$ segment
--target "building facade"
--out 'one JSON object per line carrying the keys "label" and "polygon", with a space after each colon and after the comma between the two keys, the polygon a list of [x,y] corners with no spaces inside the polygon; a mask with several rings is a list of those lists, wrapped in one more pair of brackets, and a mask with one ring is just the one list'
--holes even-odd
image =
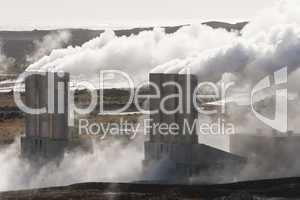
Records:
{"label": "building facade", "polygon": [[29,157],[50,158],[58,156],[61,156],[68,142],[68,135],[69,131],[68,124],[68,95],[69,91],[68,87],[69,79],[69,74],[65,73],[48,72],[44,73],[29,73],[25,81],[25,105],[31,108],[38,109],[44,108],[45,110],[41,113],[36,112],[32,113],[25,113],[26,122],[25,137],[21,137],[21,149],[23,155]]}
{"label": "building facade", "polygon": [[[173,181],[182,180],[194,177],[205,177],[209,174],[210,180],[206,179],[205,181],[210,181],[214,182],[223,179],[225,173],[230,180],[235,176],[238,170],[247,161],[242,157],[238,156],[207,145],[198,143],[197,126],[198,113],[193,103],[193,93],[197,86],[197,79],[194,75],[184,74],[150,74],[149,79],[151,83],[150,86],[151,96],[160,92],[160,98],[150,98],[150,111],[158,110],[158,112],[150,114],[151,126],[149,141],[146,141],[144,146],[145,152],[144,166],[146,175],[149,170],[149,177],[155,177],[158,179]],[[169,126],[175,123],[178,127],[175,132],[162,134],[158,128],[161,123]],[[173,113],[162,110],[162,105],[167,111],[176,110],[179,106],[179,110]],[[182,96],[180,104],[176,95]],[[175,98],[164,98],[173,94]],[[171,82],[177,84],[169,84]],[[153,85],[157,85],[156,89]],[[150,169],[155,169],[154,171]]]}

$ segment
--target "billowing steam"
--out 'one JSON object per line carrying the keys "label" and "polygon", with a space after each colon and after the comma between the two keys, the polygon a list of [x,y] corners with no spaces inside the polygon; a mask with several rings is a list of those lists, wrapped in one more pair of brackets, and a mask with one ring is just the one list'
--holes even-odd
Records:
{"label": "billowing steam", "polygon": [[242,30],[241,36],[235,37],[230,44],[223,44],[214,49],[208,48],[203,51],[199,52],[193,57],[189,57],[186,59],[171,61],[159,66],[152,71],[156,72],[166,72],[171,71],[184,72],[186,68],[190,68],[193,74],[197,75],[200,81],[219,81],[224,73],[231,73],[239,78],[250,82],[259,80],[260,76],[271,75],[274,71],[287,66],[290,72],[300,67],[300,18],[297,14],[300,9],[299,3],[295,5],[291,2],[281,1],[281,2],[271,9],[267,9],[268,12],[264,11],[263,14],[258,16]]}
{"label": "billowing steam", "polygon": [[9,73],[14,66],[15,64],[15,59],[10,57],[7,57],[2,51],[2,43],[0,39],[0,73],[4,74]]}
{"label": "billowing steam", "polygon": [[29,63],[33,63],[37,61],[46,55],[50,55],[48,54],[52,52],[51,51],[55,49],[59,49],[65,46],[71,39],[72,34],[68,31],[55,31],[57,32],[53,32],[44,36],[42,40],[37,40],[33,42],[34,44],[34,51],[29,55],[27,55],[26,60]]}
{"label": "billowing steam", "polygon": [[65,154],[64,158],[58,167],[56,162],[49,163],[38,170],[27,161],[21,158],[19,154],[19,142],[18,141],[4,149],[0,149],[0,168],[1,172],[0,187],[0,191],[51,186],[65,185],[79,182],[92,181],[102,181],[107,182],[116,181],[123,182],[140,180],[142,168],[141,163],[143,158],[142,141],[138,143],[134,142],[125,145],[121,140],[115,141],[93,141],[92,146],[93,152],[73,151]]}
{"label": "billowing steam", "polygon": [[185,58],[208,48],[215,48],[221,45],[230,44],[236,36],[236,33],[229,33],[222,29],[215,30],[207,26],[194,25],[196,26],[185,27],[172,34],[166,34],[163,29],[158,28],[153,31],[144,31],[137,35],[117,37],[114,32],[108,30],[96,38],[84,44],[80,47],[69,47],[65,49],[54,50],[49,56],[45,56],[34,64],[30,65],[28,69],[44,69],[53,68],[57,70],[62,70],[67,71],[74,75],[82,75],[90,78],[96,75],[100,70],[107,69],[118,69],[127,72],[137,80],[145,80],[147,76],[147,72],[156,66],[176,58]]}
{"label": "billowing steam", "polygon": [[[242,30],[241,35],[234,38],[231,44],[222,45],[213,49],[209,49],[199,52],[195,56],[184,59],[175,59],[154,68],[151,72],[162,73],[186,73],[189,69],[192,73],[197,75],[200,82],[209,81],[217,82],[224,81],[226,82],[228,78],[234,80],[235,84],[229,91],[228,97],[228,102],[234,103],[242,103],[239,101],[245,101],[249,103],[250,91],[253,86],[265,76],[273,77],[273,72],[283,68],[287,67],[289,79],[288,82],[289,96],[294,96],[289,103],[289,129],[299,132],[299,127],[294,122],[299,121],[299,101],[294,99],[299,95],[299,88],[298,83],[300,63],[300,18],[298,14],[300,10],[300,4],[295,2],[282,1],[272,8],[268,9],[258,16]],[[253,127],[262,128],[269,133],[272,129],[264,125],[252,114],[251,110],[238,107],[235,104],[231,106],[227,105],[228,117],[238,126],[238,132],[243,132],[254,133]],[[274,112],[273,106],[262,106],[259,111],[268,114]],[[263,92],[265,103],[270,102],[267,96],[274,96],[274,90]]]}

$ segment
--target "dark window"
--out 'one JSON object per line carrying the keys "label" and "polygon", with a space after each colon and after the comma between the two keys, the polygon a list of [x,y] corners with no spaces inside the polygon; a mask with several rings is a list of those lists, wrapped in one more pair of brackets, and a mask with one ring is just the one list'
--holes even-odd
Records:
{"label": "dark window", "polygon": [[38,140],[35,140],[34,149],[36,152],[38,149]]}

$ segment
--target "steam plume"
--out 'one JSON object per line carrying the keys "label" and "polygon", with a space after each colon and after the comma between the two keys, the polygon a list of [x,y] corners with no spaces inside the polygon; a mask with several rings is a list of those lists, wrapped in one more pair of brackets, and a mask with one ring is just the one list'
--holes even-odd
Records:
{"label": "steam plume", "polygon": [[56,31],[58,32],[53,32],[44,36],[42,40],[36,40],[32,43],[34,43],[34,51],[29,55],[27,55],[26,59],[28,63],[33,63],[40,59],[46,55],[47,55],[52,52],[51,51],[55,49],[59,49],[63,47],[68,44],[68,43],[71,39],[71,33],[68,31]]}
{"label": "steam plume", "polygon": [[18,141],[4,149],[0,149],[0,162],[1,160],[0,170],[3,172],[0,181],[0,191],[51,186],[65,185],[79,182],[92,181],[100,181],[109,182],[114,181],[125,182],[139,180],[141,173],[141,164],[143,155],[142,150],[142,141],[138,145],[133,142],[129,144],[125,144],[121,141],[103,141],[99,142],[93,141],[92,146],[93,152],[89,153],[81,151],[74,151],[66,153],[61,163],[57,167],[57,163],[49,163],[38,170],[34,167],[26,160],[22,159],[19,154],[19,142]]}
{"label": "steam plume", "polygon": [[10,57],[7,57],[2,51],[2,45],[3,45],[0,37],[0,73],[10,73],[11,69],[15,64],[15,59]]}

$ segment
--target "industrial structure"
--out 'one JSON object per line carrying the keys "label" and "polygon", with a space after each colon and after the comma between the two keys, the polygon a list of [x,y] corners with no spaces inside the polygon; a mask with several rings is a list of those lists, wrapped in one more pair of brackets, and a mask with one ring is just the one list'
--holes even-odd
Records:
{"label": "industrial structure", "polygon": [[53,72],[40,73],[34,72],[35,73],[27,72],[29,73],[25,81],[25,102],[26,106],[35,109],[45,108],[44,112],[40,113],[37,112],[33,113],[25,113],[26,121],[25,137],[21,137],[21,146],[22,154],[27,157],[41,158],[50,159],[62,155],[64,149],[67,145],[68,141],[68,90],[69,74]]}
{"label": "industrial structure", "polygon": [[[146,141],[144,146],[145,154],[145,158],[144,163],[145,169],[154,169],[158,166],[157,174],[160,180],[166,180],[171,182],[180,180],[184,180],[193,176],[202,177],[206,176],[205,181],[229,181],[238,176],[239,171],[246,161],[243,157],[229,153],[207,145],[198,143],[197,126],[198,113],[193,104],[193,92],[197,85],[197,80],[195,76],[186,74],[150,74],[150,82],[156,84],[161,93],[160,98],[150,98],[150,110],[158,109],[159,113],[153,113],[149,116],[152,120],[152,127],[149,141]],[[48,160],[62,156],[65,149],[68,145],[68,136],[69,132],[68,121],[68,112],[69,74],[65,73],[47,72],[46,74],[38,73],[29,74],[25,81],[25,103],[28,107],[37,109],[46,108],[45,112],[39,113],[26,113],[26,136],[21,138],[21,147],[23,155],[30,158],[40,158]],[[155,124],[164,124],[171,126],[174,122],[179,126],[173,134],[168,133],[162,134]],[[182,103],[180,106],[177,98],[164,98],[170,95],[181,95]],[[176,110],[176,112],[166,112],[160,108],[163,103],[167,111]],[[155,93],[154,87],[151,87],[150,92]],[[175,109],[179,106],[181,107],[180,112]],[[177,84],[166,84],[171,81]],[[182,87],[182,92],[180,92],[178,86]]]}
{"label": "industrial structure", "polygon": [[[199,144],[196,126],[198,116],[198,112],[193,105],[193,93],[197,85],[197,79],[194,75],[184,74],[158,74],[152,73],[149,78],[150,82],[158,87],[150,86],[151,94],[156,94],[158,88],[161,94],[160,98],[150,98],[150,112],[159,108],[159,112],[150,114],[151,124],[150,140],[146,141],[144,146],[145,152],[145,158],[144,162],[145,172],[152,169],[159,165],[159,174],[156,176],[160,179],[168,180],[184,178],[188,178],[194,176],[206,176],[209,174],[210,181],[224,180],[225,173],[227,178],[234,178],[240,169],[246,162],[244,158],[221,150],[204,144]],[[164,124],[170,125],[175,122],[179,128],[176,134],[160,134],[157,125]],[[182,89],[182,104],[178,105],[178,98],[167,98],[167,100],[163,100],[165,96],[180,94],[176,84],[166,84],[171,81],[178,84]],[[162,110],[161,105],[164,105],[167,111],[176,110],[177,106],[182,106],[181,112],[167,113]]]}

